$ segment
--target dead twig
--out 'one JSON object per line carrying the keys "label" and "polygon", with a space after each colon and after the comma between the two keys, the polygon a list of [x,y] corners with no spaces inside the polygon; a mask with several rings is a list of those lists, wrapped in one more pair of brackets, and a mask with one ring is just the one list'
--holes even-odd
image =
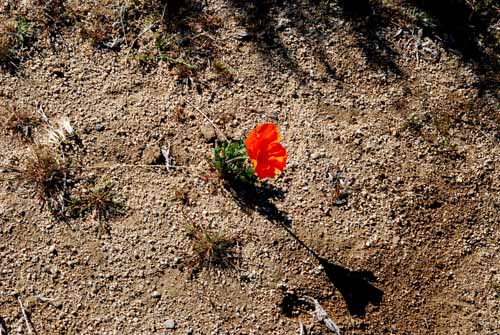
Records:
{"label": "dead twig", "polygon": [[165,164],[167,171],[170,171],[170,167],[172,166],[172,162],[173,160],[171,156],[171,145],[169,142],[166,148],[164,146],[160,146],[160,150],[165,160]]}
{"label": "dead twig", "polygon": [[198,108],[188,101],[186,99],[182,98],[183,99],[185,103],[189,105],[205,118],[219,134],[223,137],[225,141],[229,141],[227,137],[225,135],[215,124],[209,117]]}
{"label": "dead twig", "polygon": [[7,326],[5,325],[5,321],[4,321],[1,316],[0,319],[0,335],[8,335]]}
{"label": "dead twig", "polygon": [[305,326],[300,320],[299,331],[299,335],[306,335],[307,333],[307,331]]}
{"label": "dead twig", "polygon": [[127,52],[127,56],[129,55],[130,51],[138,40],[140,39],[140,37],[152,29],[156,24],[157,23],[152,23],[141,31],[131,43],[127,48],[128,48]]}
{"label": "dead twig", "polygon": [[308,296],[303,296],[305,297],[298,299],[304,302],[314,306],[315,310],[311,313],[313,315],[313,319],[316,321],[325,323],[326,327],[331,331],[337,334],[337,335],[341,335],[340,330],[324,309],[319,303],[316,299],[313,298]]}
{"label": "dead twig", "polygon": [[125,168],[166,168],[175,169],[194,170],[194,167],[190,166],[186,166],[176,165],[169,164],[168,166],[163,164],[103,164],[101,165],[94,165],[89,167],[89,168],[94,169],[104,169]]}
{"label": "dead twig", "polygon": [[35,296],[35,298],[41,302],[50,304],[52,307],[60,309],[58,308],[62,307],[62,304],[60,303],[55,299],[48,298],[40,295]]}
{"label": "dead twig", "polygon": [[23,304],[21,298],[19,294],[17,294],[16,297],[21,309],[23,317],[24,320],[29,333],[32,334],[37,334],[27,314]]}
{"label": "dead twig", "polygon": [[[128,6],[124,5],[120,7],[120,22],[122,30],[124,40],[127,47],[128,48],[129,48],[128,43],[126,37],[126,31],[124,21],[124,17],[126,13],[127,9],[127,7]],[[128,56],[128,53],[127,54]]]}
{"label": "dead twig", "polygon": [[49,126],[51,126],[50,120],[46,114],[43,109],[43,104],[42,102],[38,102],[36,110],[43,122],[44,122]]}

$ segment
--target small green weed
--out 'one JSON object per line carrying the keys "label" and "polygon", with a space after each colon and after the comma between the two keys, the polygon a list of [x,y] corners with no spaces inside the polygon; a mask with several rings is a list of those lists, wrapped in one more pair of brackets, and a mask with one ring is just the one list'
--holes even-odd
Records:
{"label": "small green weed", "polygon": [[23,48],[28,46],[29,42],[32,37],[34,33],[33,27],[32,24],[25,19],[21,18],[17,21],[16,26],[16,36],[17,42],[19,47]]}
{"label": "small green weed", "polygon": [[211,270],[215,268],[224,271],[236,269],[236,266],[239,260],[239,252],[240,240],[237,238],[231,238],[225,237],[221,232],[212,232],[198,225],[194,225],[189,229],[188,234],[193,246],[191,259],[187,262],[187,266],[191,269],[191,277],[198,273],[204,268]]}
{"label": "small green weed", "polygon": [[213,68],[218,77],[217,78],[219,82],[223,84],[227,84],[233,81],[234,79],[234,75],[232,69],[226,64],[221,60],[216,60],[213,64]]}
{"label": "small green weed", "polygon": [[254,173],[253,166],[249,163],[244,142],[241,140],[239,141],[228,141],[215,145],[214,150],[214,156],[213,165],[223,180],[228,181],[235,181],[254,184],[257,181]]}
{"label": "small green weed", "polygon": [[408,119],[402,124],[401,129],[404,131],[408,130],[415,133],[420,133],[424,125],[422,120],[418,117],[416,116],[412,116],[412,117]]}
{"label": "small green weed", "polygon": [[460,153],[458,149],[459,149],[457,145],[453,143],[451,143],[449,138],[445,136],[443,136],[440,140],[435,143],[434,145],[436,149],[436,153],[448,159],[454,160],[458,159],[462,159],[464,158],[463,154]]}
{"label": "small green weed", "polygon": [[19,62],[22,58],[22,51],[28,47],[33,36],[34,32],[32,24],[22,17],[21,18],[8,20],[0,24],[0,65],[7,67],[12,66],[16,67]]}

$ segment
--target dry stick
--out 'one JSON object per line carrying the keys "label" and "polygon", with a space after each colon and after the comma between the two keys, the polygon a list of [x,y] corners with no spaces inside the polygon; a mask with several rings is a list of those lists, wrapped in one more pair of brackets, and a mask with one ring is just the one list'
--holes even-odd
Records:
{"label": "dry stick", "polygon": [[215,41],[215,38],[210,35],[210,34],[206,32],[202,32],[192,37],[194,39],[199,38],[197,37],[205,36],[212,40],[213,41]]}
{"label": "dry stick", "polygon": [[306,328],[302,322],[300,320],[299,331],[299,335],[306,335]]}
{"label": "dry stick", "polygon": [[91,166],[88,168],[95,169],[103,169],[122,168],[126,168],[130,167],[131,168],[135,167],[144,168],[170,168],[189,169],[193,169],[194,171],[194,167],[190,166],[169,165],[155,164],[115,164],[111,165],[97,165]]}
{"label": "dry stick", "polygon": [[44,111],[43,108],[43,103],[39,101],[37,104],[36,112],[37,110],[37,112],[40,116],[43,122],[44,122],[48,125],[51,126],[50,121],[48,117]]}
{"label": "dry stick", "polygon": [[4,326],[3,323],[3,318],[2,320],[0,316],[0,335],[6,335],[8,334],[7,330]]}
{"label": "dry stick", "polygon": [[155,25],[155,23],[152,23],[141,31],[132,42],[128,47],[127,53],[127,57],[129,55],[130,51],[133,47],[139,38],[154,27]]}
{"label": "dry stick", "polygon": [[[124,5],[120,7],[120,21],[123,35],[125,43],[128,49],[128,43],[126,37],[126,32],[124,23],[123,19],[126,9],[126,5]],[[128,52],[127,55],[128,57]]]}
{"label": "dry stick", "polygon": [[213,127],[216,131],[220,133],[220,134],[224,139],[225,141],[229,141],[227,137],[225,135],[215,124],[209,117],[198,108],[184,98],[181,99],[183,99],[185,103],[189,105],[204,117]]}
{"label": "dry stick", "polygon": [[314,319],[320,322],[324,322],[328,329],[337,334],[337,335],[341,335],[340,330],[333,320],[332,320],[328,314],[315,298],[313,298],[308,296],[304,296],[301,300],[308,303],[309,304],[314,305],[315,309],[311,314],[312,314]]}
{"label": "dry stick", "polygon": [[160,19],[160,24],[163,24],[166,11],[167,7],[167,4],[169,3],[165,3],[162,13],[161,20]]}
{"label": "dry stick", "polygon": [[170,155],[171,149],[171,145],[169,141],[167,148],[163,147],[165,146],[160,146],[160,150],[165,159],[165,164],[167,171],[171,172],[170,171],[170,167],[172,166],[171,161],[171,153]]}
{"label": "dry stick", "polygon": [[21,309],[27,328],[30,334],[36,334],[36,332],[33,327],[30,320],[29,319],[24,308],[22,301],[19,294],[17,294],[17,299]]}

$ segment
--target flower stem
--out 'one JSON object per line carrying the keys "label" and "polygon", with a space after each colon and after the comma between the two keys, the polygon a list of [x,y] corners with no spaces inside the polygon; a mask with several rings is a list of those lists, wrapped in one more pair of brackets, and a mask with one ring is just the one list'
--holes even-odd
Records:
{"label": "flower stem", "polygon": [[226,161],[225,163],[228,164],[226,163],[231,163],[235,161],[244,160],[248,159],[247,158],[247,156],[238,156]]}

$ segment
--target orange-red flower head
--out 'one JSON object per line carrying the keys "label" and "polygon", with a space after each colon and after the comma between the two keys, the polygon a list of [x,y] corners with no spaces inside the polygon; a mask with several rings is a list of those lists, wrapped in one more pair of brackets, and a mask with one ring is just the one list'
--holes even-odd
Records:
{"label": "orange-red flower head", "polygon": [[254,168],[255,173],[259,179],[269,178],[273,178],[278,174],[283,171],[288,156],[285,148],[279,143],[280,137],[276,125],[271,123],[267,123],[265,124],[259,125],[252,130],[246,139],[245,142],[247,153]]}

